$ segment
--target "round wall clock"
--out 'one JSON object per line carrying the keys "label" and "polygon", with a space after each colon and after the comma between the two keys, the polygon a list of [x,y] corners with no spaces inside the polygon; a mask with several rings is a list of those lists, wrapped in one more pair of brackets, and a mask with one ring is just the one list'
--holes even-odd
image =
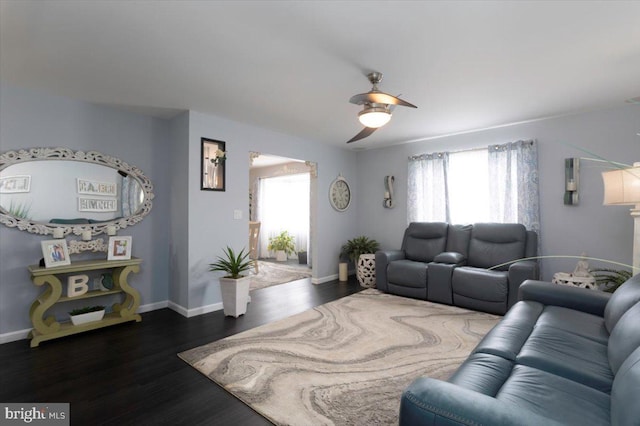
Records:
{"label": "round wall clock", "polygon": [[340,174],[331,184],[329,190],[329,197],[332,207],[338,211],[345,211],[349,207],[351,199],[351,193],[349,185],[346,180]]}

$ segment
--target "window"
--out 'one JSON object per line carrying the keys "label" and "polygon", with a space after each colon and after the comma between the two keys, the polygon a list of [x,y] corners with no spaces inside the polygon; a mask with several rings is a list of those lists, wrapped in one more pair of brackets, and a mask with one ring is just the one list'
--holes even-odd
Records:
{"label": "window", "polygon": [[408,222],[421,221],[438,221],[460,224],[480,222],[522,223],[529,229],[539,233],[539,221],[537,163],[537,147],[535,141],[520,141],[501,145],[492,145],[486,148],[450,153],[446,152],[414,156],[409,158],[408,189]]}
{"label": "window", "polygon": [[258,201],[258,219],[261,223],[260,242],[259,254],[263,257],[267,257],[269,238],[277,235],[286,230],[294,237],[297,250],[308,250],[310,222],[310,173],[304,173],[266,178],[260,178]]}

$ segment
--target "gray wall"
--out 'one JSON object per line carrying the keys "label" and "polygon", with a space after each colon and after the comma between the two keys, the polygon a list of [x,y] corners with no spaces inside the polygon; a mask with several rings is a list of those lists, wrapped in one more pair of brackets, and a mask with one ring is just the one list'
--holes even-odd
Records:
{"label": "gray wall", "polygon": [[[341,172],[353,185],[357,192],[357,179],[356,154],[333,146],[319,144],[249,125],[191,111],[189,115],[189,158],[188,197],[188,247],[174,247],[188,252],[188,265],[179,264],[178,275],[188,274],[188,305],[183,307],[192,310],[221,303],[218,279],[222,274],[209,272],[208,267],[227,245],[237,250],[248,246],[248,235],[249,153],[254,152],[312,161],[318,163],[316,229],[313,251],[314,277],[320,281],[337,274],[339,248],[346,240],[355,236],[358,215],[356,205],[343,214],[333,210],[327,201],[329,184]],[[226,168],[226,192],[201,191],[199,178],[200,166],[200,145],[202,137],[225,141],[227,153]],[[242,210],[242,220],[233,220],[234,210]]]}
{"label": "gray wall", "polygon": [[[133,254],[144,259],[141,272],[130,279],[142,294],[142,304],[149,309],[170,305],[184,313],[198,313],[220,303],[218,275],[208,271],[208,266],[227,244],[236,248],[248,246],[249,151],[312,161],[318,163],[318,179],[312,192],[316,198],[313,226],[317,230],[313,248],[314,280],[320,281],[337,275],[337,264],[340,247],[347,239],[363,234],[378,239],[384,248],[399,247],[406,222],[406,189],[407,157],[412,154],[444,150],[450,151],[529,138],[539,140],[542,233],[544,254],[577,255],[584,251],[591,255],[630,264],[633,224],[626,207],[602,206],[601,168],[592,163],[582,162],[580,206],[563,206],[563,158],[588,155],[569,145],[576,145],[612,160],[631,162],[640,159],[640,106],[628,105],[614,109],[534,122],[382,149],[354,152],[285,135],[265,129],[196,112],[187,112],[171,120],[156,119],[28,89],[3,84],[0,88],[0,151],[43,146],[99,151],[122,159],[140,168],[153,181],[155,197],[152,212],[143,222],[119,233],[133,236]],[[50,238],[30,234],[3,226],[0,230],[0,342],[31,327],[27,310],[39,291],[30,281],[26,266],[38,262],[41,256],[40,241]],[[227,187],[225,192],[200,191],[200,137],[227,141]],[[350,182],[355,198],[347,212],[339,213],[331,208],[327,198],[329,185],[340,173]],[[383,176],[396,175],[396,208],[382,208]],[[547,261],[544,268],[547,279],[554,271],[572,271],[576,261]],[[241,220],[233,220],[234,209],[244,212]]]}
{"label": "gray wall", "polygon": [[[595,162],[582,161],[580,179],[580,203],[576,206],[563,205],[564,177],[564,157],[593,157],[582,149],[614,161],[629,163],[640,160],[640,138],[636,135],[640,130],[640,106],[627,104],[614,109],[544,120],[386,148],[358,152],[359,183],[358,210],[367,212],[358,222],[358,231],[378,240],[384,248],[399,248],[407,222],[406,196],[407,186],[407,157],[414,154],[442,151],[454,151],[525,139],[536,139],[539,144],[539,170],[542,250],[544,255],[579,255],[584,251],[589,256],[630,264],[632,254],[633,222],[626,206],[602,206],[603,186],[600,172],[604,169]],[[576,263],[575,259],[544,260],[543,275],[549,280],[556,271],[572,272]],[[381,206],[384,192],[383,179],[385,175],[395,175],[396,208],[387,210]]]}
{"label": "gray wall", "polygon": [[185,112],[170,121],[170,161],[166,168],[170,179],[170,187],[168,195],[171,200],[168,226],[170,238],[169,250],[170,254],[170,272],[171,276],[168,299],[175,304],[174,308],[188,306],[188,279],[188,258],[189,226],[188,220],[189,204],[188,189],[189,169],[189,113]]}
{"label": "gray wall", "polygon": [[[0,151],[4,151],[35,147],[65,147],[77,150],[95,150],[121,159],[140,168],[153,182],[155,197],[151,214],[139,224],[119,232],[119,235],[131,235],[133,239],[133,255],[144,259],[140,273],[129,279],[141,293],[142,304],[146,306],[167,301],[169,274],[168,255],[169,190],[167,168],[169,163],[168,148],[168,125],[166,121],[123,112],[110,108],[2,84],[0,88]],[[31,323],[28,316],[29,306],[41,290],[32,284],[26,266],[37,263],[41,257],[40,241],[52,238],[30,234],[0,225],[0,338],[5,334],[31,328]]]}
{"label": "gray wall", "polygon": [[[131,282],[140,291],[145,311],[168,305],[186,315],[219,308],[221,300],[217,275],[208,271],[208,266],[227,244],[240,249],[248,245],[249,152],[253,151],[318,162],[318,184],[313,188],[318,198],[315,225],[320,231],[314,243],[315,263],[314,278],[320,281],[336,276],[339,248],[347,239],[355,236],[357,213],[356,205],[343,214],[333,211],[325,198],[331,181],[341,172],[357,188],[356,154],[336,147],[319,144],[256,127],[194,112],[186,112],[170,120],[152,118],[19,87],[2,84],[0,91],[0,151],[45,146],[87,151],[94,150],[117,157],[140,168],[153,182],[155,197],[151,214],[140,223],[119,233],[133,236],[133,254],[144,259],[141,273],[131,277]],[[28,314],[29,306],[40,291],[31,282],[25,266],[37,263],[41,257],[40,242],[51,237],[39,236],[2,226],[0,230],[0,342],[22,337],[31,326]],[[200,137],[227,141],[227,186],[225,192],[200,191]],[[233,210],[243,210],[242,220],[233,220]]]}

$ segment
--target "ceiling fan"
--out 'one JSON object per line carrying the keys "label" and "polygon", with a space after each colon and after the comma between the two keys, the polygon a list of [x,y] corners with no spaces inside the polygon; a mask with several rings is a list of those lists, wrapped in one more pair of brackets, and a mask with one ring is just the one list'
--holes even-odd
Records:
{"label": "ceiling fan", "polygon": [[418,107],[399,98],[380,91],[377,86],[383,78],[383,74],[379,72],[370,72],[367,76],[373,87],[369,92],[352,96],[349,101],[354,104],[364,106],[363,110],[358,114],[359,120],[365,127],[364,129],[346,143],[351,143],[369,136],[379,128],[386,124],[391,118],[392,112],[396,105],[414,108]]}

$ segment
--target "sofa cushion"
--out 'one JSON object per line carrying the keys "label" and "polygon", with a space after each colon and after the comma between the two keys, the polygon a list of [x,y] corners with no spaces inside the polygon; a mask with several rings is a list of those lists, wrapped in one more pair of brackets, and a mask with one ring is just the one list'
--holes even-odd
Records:
{"label": "sofa cushion", "polygon": [[468,251],[472,227],[472,225],[449,225],[448,232],[446,250],[448,252],[456,252],[462,254],[465,259],[468,255]]}
{"label": "sofa cushion", "polygon": [[427,284],[427,269],[428,265],[425,263],[403,259],[390,262],[387,269],[388,282],[391,283],[408,287],[421,288],[426,288]]}
{"label": "sofa cushion", "polygon": [[546,418],[564,425],[587,425],[591,426],[616,424],[610,422],[610,398],[608,394],[567,379],[563,377],[533,368],[517,364],[513,369],[511,374],[496,396],[497,400],[519,408],[527,412],[532,412]]}
{"label": "sofa cushion", "polygon": [[516,363],[548,372],[585,385],[606,393],[610,392],[613,380],[613,375],[609,365],[606,345],[578,335],[553,327],[537,325],[522,348],[516,359]]}
{"label": "sofa cushion", "polygon": [[518,303],[511,308],[500,322],[489,331],[474,349],[474,353],[483,353],[496,355],[514,362],[518,354],[533,330],[537,320],[545,307],[538,302],[524,301]]}
{"label": "sofa cushion", "polygon": [[603,317],[572,309],[556,306],[546,306],[537,321],[537,326],[546,326],[558,328],[563,330],[595,341],[605,345],[607,344],[609,338],[609,334],[605,326]]}
{"label": "sofa cushion", "polygon": [[637,348],[624,362],[618,370],[614,380],[611,395],[611,425],[626,426],[637,425],[640,418],[640,404],[637,403],[638,393],[638,385],[640,382],[640,348]]}
{"label": "sofa cushion", "polygon": [[439,222],[412,222],[405,232],[402,247],[405,253],[406,259],[428,263],[432,261],[434,257],[446,249],[448,224]]}
{"label": "sofa cushion", "polygon": [[610,337],[608,347],[608,356],[611,369],[615,374],[628,356],[636,349],[640,346],[640,303],[637,303],[627,311],[619,320],[613,330]]}
{"label": "sofa cushion", "polygon": [[495,355],[480,353],[474,353],[468,357],[465,361],[448,380],[449,382],[474,391],[490,396],[495,396],[509,376],[513,367],[513,362]]}
{"label": "sofa cushion", "polygon": [[640,274],[637,274],[628,280],[615,291],[607,303],[604,313],[605,324],[610,334],[618,321],[627,310],[640,301]]}
{"label": "sofa cushion", "polygon": [[469,244],[468,265],[483,268],[488,268],[503,265],[496,268],[499,270],[508,270],[509,265],[502,264],[525,257],[525,251],[527,236],[526,228],[521,224],[483,223],[473,224],[471,235],[471,239]]}
{"label": "sofa cushion", "polygon": [[454,294],[462,295],[470,298],[493,302],[503,302],[507,300],[508,292],[508,273],[501,271],[488,271],[485,269],[470,267],[459,267],[453,270],[452,287]]}

